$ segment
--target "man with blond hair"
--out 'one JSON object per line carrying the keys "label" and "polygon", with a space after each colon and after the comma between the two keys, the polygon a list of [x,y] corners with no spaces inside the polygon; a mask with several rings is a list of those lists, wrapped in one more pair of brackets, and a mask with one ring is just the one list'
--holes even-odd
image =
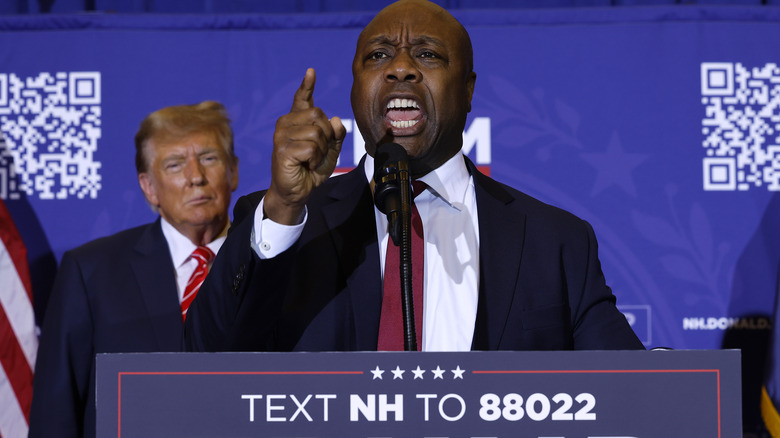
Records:
{"label": "man with blond hair", "polygon": [[232,193],[238,186],[238,158],[234,155],[232,130],[224,107],[220,103],[208,101],[199,104],[167,107],[152,113],[143,120],[135,138],[138,181],[148,203],[159,216],[154,222],[89,242],[64,254],[54,286],[43,326],[35,373],[33,401],[30,419],[30,437],[94,437],[96,433],[95,402],[95,357],[96,353],[181,351],[183,346],[183,322],[189,306],[224,240],[230,223],[228,212]]}

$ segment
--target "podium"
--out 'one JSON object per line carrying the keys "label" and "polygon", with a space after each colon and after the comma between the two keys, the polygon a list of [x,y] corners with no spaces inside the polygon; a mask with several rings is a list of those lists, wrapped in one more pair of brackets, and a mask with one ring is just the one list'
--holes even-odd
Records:
{"label": "podium", "polygon": [[739,350],[708,350],[704,351],[600,351],[420,353],[416,352],[287,353],[177,353],[101,354],[97,356],[97,436],[125,438],[148,437],[373,437],[617,438],[742,437]]}

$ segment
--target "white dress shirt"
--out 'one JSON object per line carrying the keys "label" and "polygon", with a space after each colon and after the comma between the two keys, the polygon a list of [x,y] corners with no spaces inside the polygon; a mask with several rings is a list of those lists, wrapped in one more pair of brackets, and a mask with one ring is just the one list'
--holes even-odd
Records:
{"label": "white dress shirt", "polygon": [[[175,269],[175,273],[179,303],[181,303],[186,285],[190,277],[197,267],[197,261],[189,257],[197,247],[189,239],[174,228],[171,224],[161,217],[162,232],[167,242]],[[216,239],[206,245],[216,255],[226,239],[228,229],[230,224],[229,223]]]}
{"label": "white dress shirt", "polygon": [[[425,270],[423,332],[421,350],[426,351],[469,351],[472,341],[477,309],[479,278],[479,239],[477,209],[473,179],[467,169],[463,155],[458,153],[443,165],[419,179],[427,184],[428,188],[414,199],[424,226],[425,254]],[[301,225],[285,226],[262,217],[262,200],[256,212],[251,245],[260,258],[272,258],[289,248],[299,237],[307,218],[306,212]],[[384,276],[384,264],[388,239],[386,216],[375,208],[381,267]],[[372,181],[374,164],[372,157],[366,156],[364,170],[368,181]]]}

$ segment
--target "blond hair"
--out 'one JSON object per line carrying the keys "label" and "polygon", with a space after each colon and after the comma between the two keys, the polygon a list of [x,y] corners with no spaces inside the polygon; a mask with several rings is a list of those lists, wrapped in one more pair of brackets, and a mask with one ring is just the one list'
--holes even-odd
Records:
{"label": "blond hair", "polygon": [[136,150],[135,163],[138,174],[145,173],[148,169],[149,164],[145,154],[145,149],[150,140],[165,142],[180,139],[195,133],[212,133],[234,164],[238,161],[234,152],[233,141],[233,135],[226,109],[221,103],[214,101],[205,101],[198,104],[165,107],[150,114],[142,121],[135,137],[135,146]]}

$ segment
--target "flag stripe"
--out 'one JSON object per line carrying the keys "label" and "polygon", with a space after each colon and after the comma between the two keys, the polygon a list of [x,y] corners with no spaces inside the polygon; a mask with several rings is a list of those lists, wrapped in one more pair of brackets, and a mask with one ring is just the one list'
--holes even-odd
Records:
{"label": "flag stripe", "polygon": [[780,416],[774,404],[767,391],[767,387],[762,387],[761,402],[761,412],[767,429],[772,437],[780,437]]}
{"label": "flag stripe", "polygon": [[5,310],[7,315],[5,320],[22,351],[30,368],[34,367],[37,350],[37,337],[35,333],[35,324],[33,307],[20,277],[9,258],[10,252],[4,244],[4,241],[0,241],[0,308]]}
{"label": "flag stripe", "polygon": [[26,258],[27,256],[27,251],[10,214],[7,209],[3,201],[0,198],[0,239],[4,245],[7,252],[10,256],[17,273],[23,285],[30,303],[32,303],[32,290],[30,276]]}
{"label": "flag stripe", "polygon": [[12,331],[3,307],[0,307],[0,343],[3,347],[3,351],[0,355],[0,361],[3,369],[17,400],[16,404],[20,406],[26,420],[28,420],[32,396],[32,390],[33,374],[32,369],[25,359],[25,357],[17,340]]}
{"label": "flag stripe", "polygon": [[15,395],[10,385],[7,377],[1,366],[0,369],[0,406],[3,406],[0,410],[0,437],[26,437],[28,433],[28,426],[23,413],[20,407],[16,401]]}
{"label": "flag stripe", "polygon": [[32,299],[31,283],[26,258],[26,249],[9,213],[0,198],[0,372],[0,410],[0,436],[26,436],[28,428],[29,414],[32,397],[33,371],[37,353],[37,340]]}

